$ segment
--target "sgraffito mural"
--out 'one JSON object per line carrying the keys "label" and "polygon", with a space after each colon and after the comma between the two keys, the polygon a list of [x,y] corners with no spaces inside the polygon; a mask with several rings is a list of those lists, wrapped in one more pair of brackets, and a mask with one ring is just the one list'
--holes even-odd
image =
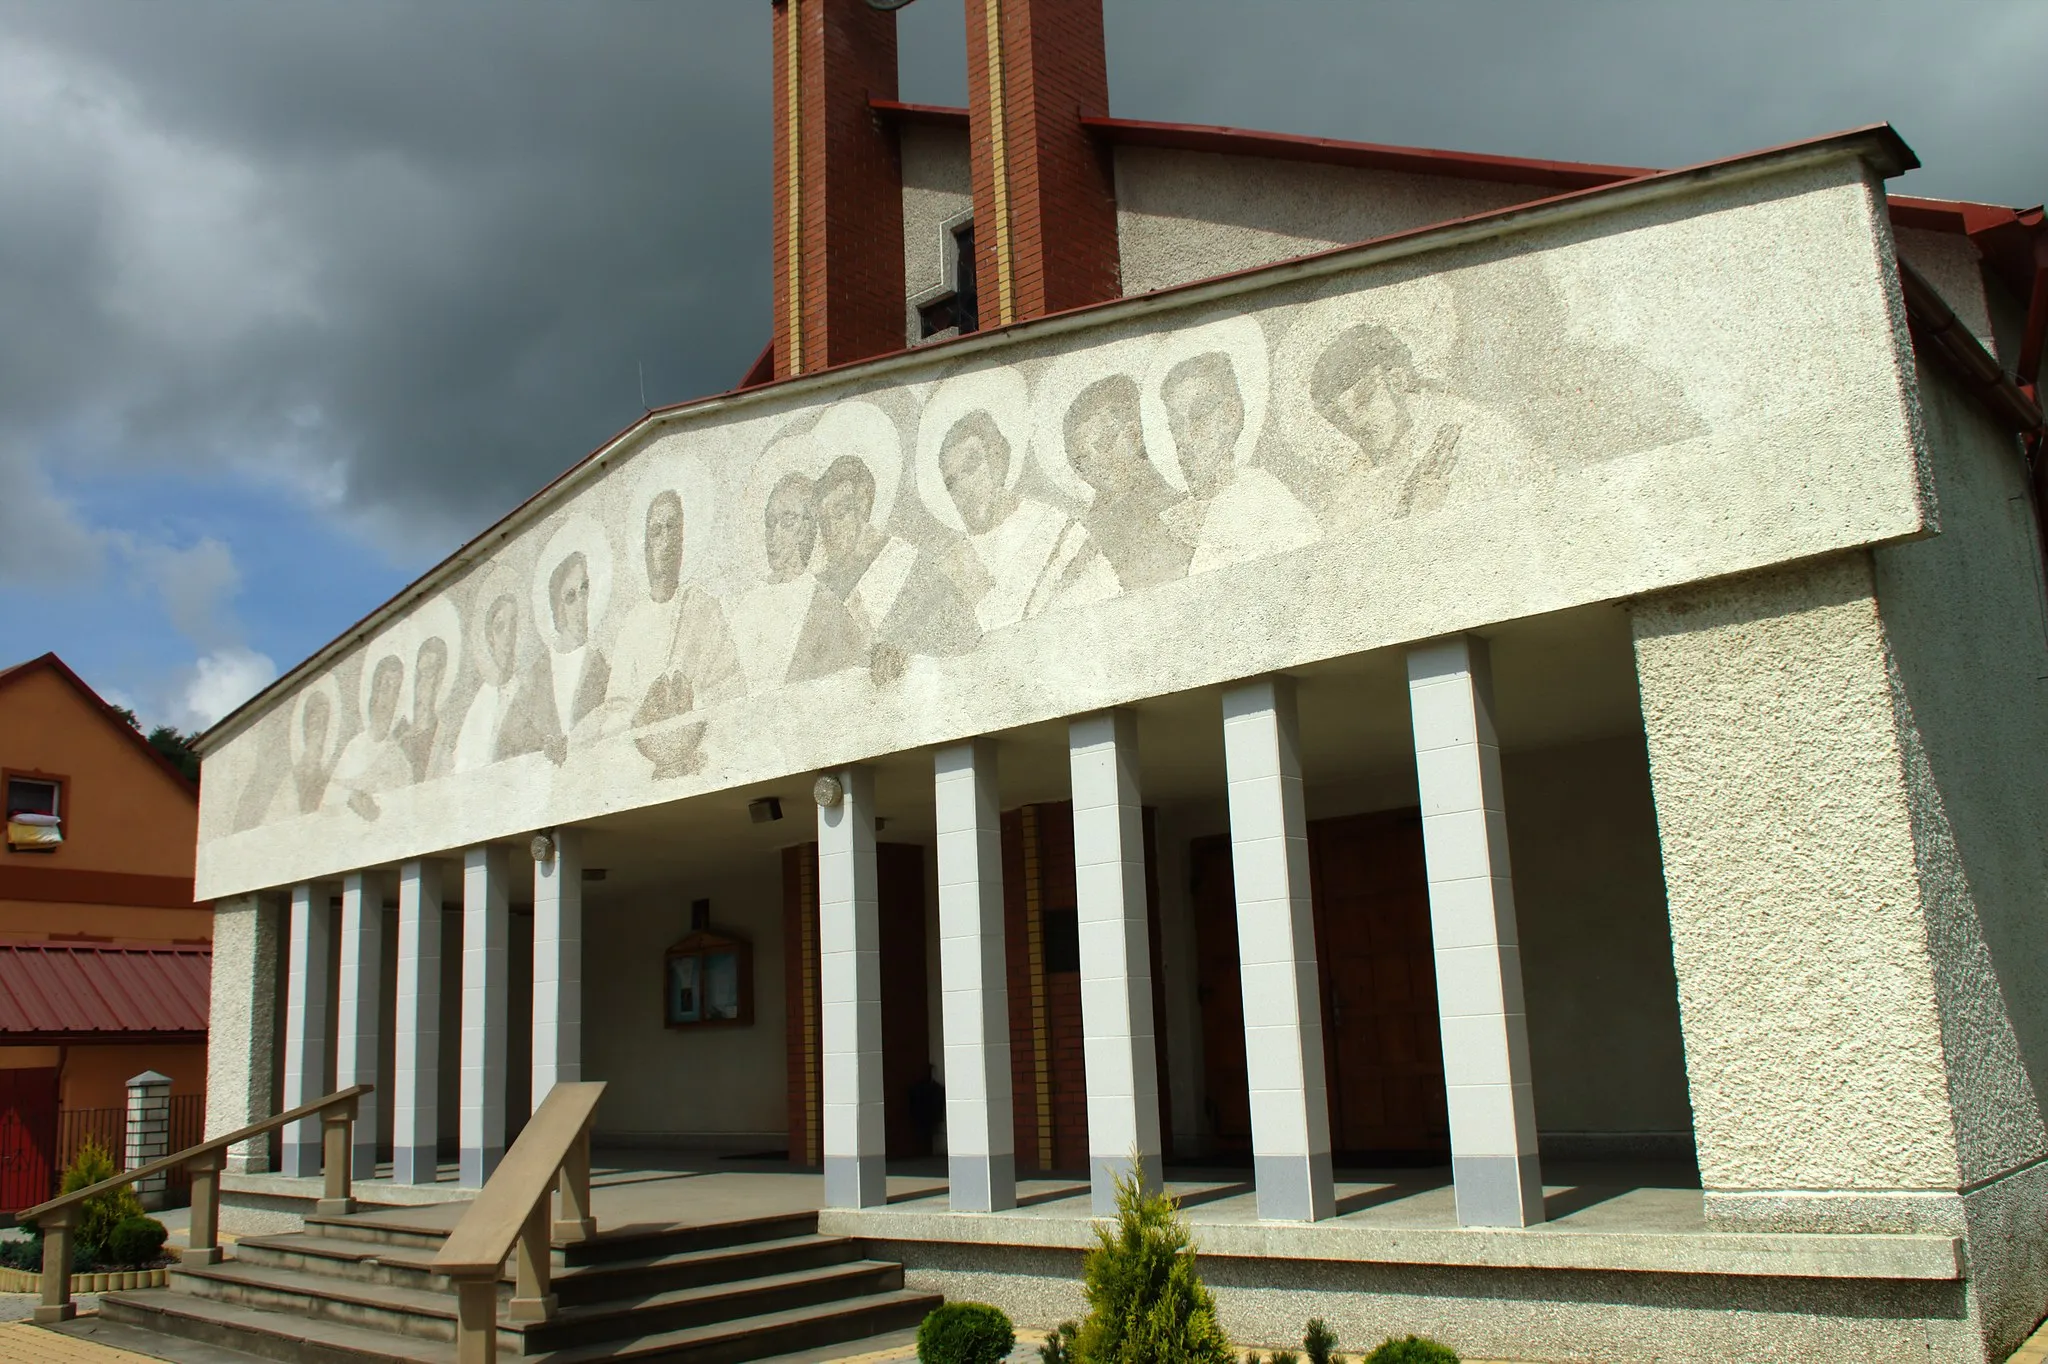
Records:
{"label": "sgraffito mural", "polygon": [[[1641,480],[1660,450],[1712,445],[1717,421],[1750,399],[1698,383],[1640,316],[1588,327],[1581,301],[1604,293],[1596,259],[1561,272],[1539,255],[1436,270],[1412,267],[1274,286],[1223,306],[1195,308],[903,367],[791,398],[774,394],[654,425],[638,445],[612,450],[576,491],[480,553],[466,569],[308,680],[265,699],[208,764],[208,840],[316,816],[331,830],[378,825],[398,799],[414,812],[541,784],[574,793],[573,809],[621,808],[778,773],[760,770],[781,726],[858,728],[870,712],[897,728],[941,693],[950,705],[977,655],[1004,660],[974,685],[998,696],[1037,684],[1001,641],[1023,631],[1049,672],[1086,666],[1057,655],[1062,644],[1157,600],[1181,630],[1235,578],[1285,584],[1288,563],[1362,562],[1441,533],[1467,558],[1489,533],[1553,518],[1579,489]],[[546,800],[515,801],[529,818]]]}

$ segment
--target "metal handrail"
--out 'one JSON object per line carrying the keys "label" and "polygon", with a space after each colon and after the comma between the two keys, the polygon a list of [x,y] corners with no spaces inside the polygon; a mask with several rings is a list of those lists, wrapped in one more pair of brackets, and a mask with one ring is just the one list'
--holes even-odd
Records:
{"label": "metal handrail", "polygon": [[316,1116],[322,1120],[324,1191],[316,1209],[326,1215],[352,1211],[351,1135],[360,1096],[372,1092],[373,1085],[354,1086],[48,1201],[18,1214],[17,1221],[35,1222],[44,1237],[41,1300],[34,1313],[36,1322],[57,1322],[75,1317],[76,1305],[71,1299],[72,1237],[79,1208],[88,1198],[179,1167],[189,1167],[191,1178],[191,1210],[188,1246],[180,1252],[181,1263],[218,1263],[219,1177],[227,1148],[289,1124]]}
{"label": "metal handrail", "polygon": [[[551,1291],[552,1241],[582,1241],[596,1234],[590,1199],[590,1131],[605,1082],[567,1082],[554,1086],[435,1256],[432,1269],[453,1279],[457,1288],[457,1364],[489,1364],[496,1359],[497,1287],[507,1256],[517,1250],[515,1291],[507,1309],[513,1322],[545,1321],[553,1316],[558,1302]],[[560,1218],[550,1218],[551,1196],[560,1189]]]}

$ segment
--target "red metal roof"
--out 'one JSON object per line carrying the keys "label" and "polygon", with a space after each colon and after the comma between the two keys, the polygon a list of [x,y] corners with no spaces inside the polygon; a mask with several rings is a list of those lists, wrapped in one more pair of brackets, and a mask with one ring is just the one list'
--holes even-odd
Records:
{"label": "red metal roof", "polygon": [[204,1034],[208,1024],[211,948],[206,946],[159,946],[52,943],[0,944],[0,1040],[21,1041],[26,1034],[47,1039],[143,1034]]}

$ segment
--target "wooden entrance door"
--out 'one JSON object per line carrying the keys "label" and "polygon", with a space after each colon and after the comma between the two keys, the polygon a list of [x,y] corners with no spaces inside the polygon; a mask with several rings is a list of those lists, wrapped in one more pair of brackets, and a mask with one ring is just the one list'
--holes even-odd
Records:
{"label": "wooden entrance door", "polygon": [[55,1190],[54,1153],[57,1135],[59,1072],[56,1068],[0,1070],[0,1212],[9,1215],[47,1200]]}
{"label": "wooden entrance door", "polygon": [[[1310,822],[1308,832],[1332,1142],[1338,1156],[1353,1163],[1435,1163],[1448,1157],[1448,1130],[1419,814],[1410,810]],[[1206,1116],[1212,1148],[1221,1155],[1247,1154],[1251,1140],[1234,888],[1227,836],[1197,840],[1191,847],[1191,886],[1196,922],[1207,1087]]]}

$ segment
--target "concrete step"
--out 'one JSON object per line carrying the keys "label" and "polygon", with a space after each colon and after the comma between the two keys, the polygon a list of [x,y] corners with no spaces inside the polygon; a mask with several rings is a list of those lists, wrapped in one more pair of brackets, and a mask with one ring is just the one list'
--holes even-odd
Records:
{"label": "concrete step", "polygon": [[433,1221],[381,1210],[373,1214],[360,1213],[343,1215],[308,1214],[303,1220],[306,1233],[325,1238],[431,1250],[437,1250],[449,1235],[450,1227]]}
{"label": "concrete step", "polygon": [[[501,1323],[500,1338],[517,1343],[524,1353],[705,1325],[736,1316],[752,1316],[901,1288],[901,1266],[887,1262],[851,1260],[819,1267],[640,1292],[616,1298],[564,1302],[548,1321],[515,1325]],[[436,1341],[452,1341],[455,1336],[455,1298],[453,1292],[349,1280],[301,1270],[233,1262],[179,1271],[170,1281],[173,1292],[275,1312],[334,1321],[375,1331]],[[563,1282],[573,1285],[577,1271],[569,1272]]]}
{"label": "concrete step", "polygon": [[[644,1364],[732,1364],[809,1351],[912,1328],[942,1300],[937,1294],[898,1290],[524,1356],[501,1338],[499,1358],[543,1364],[591,1364],[612,1360]],[[101,1312],[108,1320],[151,1333],[215,1344],[263,1359],[308,1364],[456,1364],[453,1343],[386,1334],[337,1321],[262,1310],[244,1305],[158,1289],[103,1295]]]}
{"label": "concrete step", "polygon": [[247,1266],[290,1270],[361,1283],[452,1292],[452,1282],[430,1268],[437,1248],[395,1245],[303,1233],[244,1237],[233,1246],[232,1259]]}
{"label": "concrete step", "polygon": [[812,1211],[697,1225],[628,1226],[614,1229],[601,1229],[593,1240],[557,1246],[567,1265],[574,1266],[613,1260],[632,1260],[818,1234],[816,1213]]}

